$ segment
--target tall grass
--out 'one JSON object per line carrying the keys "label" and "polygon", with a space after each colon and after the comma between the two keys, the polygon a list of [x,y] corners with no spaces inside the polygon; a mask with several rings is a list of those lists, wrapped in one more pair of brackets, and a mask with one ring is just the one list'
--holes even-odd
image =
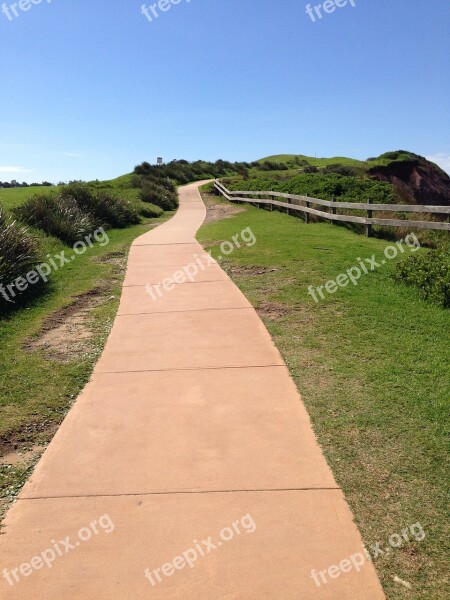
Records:
{"label": "tall grass", "polygon": [[[18,278],[23,277],[35,268],[39,262],[40,254],[39,247],[37,241],[29,235],[26,228],[20,226],[7,215],[0,205],[0,283],[3,287],[12,286],[9,290],[6,288],[6,294],[9,298],[24,297],[22,293],[17,288],[15,284]],[[3,310],[6,306],[10,304],[2,292],[0,295],[0,310]],[[34,288],[30,287],[24,292],[28,297]]]}
{"label": "tall grass", "polygon": [[166,188],[152,181],[145,181],[140,191],[140,197],[143,202],[153,204],[167,211],[174,210],[178,207],[179,202],[177,193]]}
{"label": "tall grass", "polygon": [[23,221],[41,230],[50,235],[57,237],[67,244],[71,245],[80,240],[95,229],[96,223],[91,215],[82,211],[74,198],[69,196],[65,197],[48,193],[46,194],[37,194],[28,199],[25,203],[14,210],[14,214]]}
{"label": "tall grass", "polygon": [[97,221],[103,225],[108,225],[115,228],[121,228],[126,227],[131,224],[135,224],[139,223],[139,214],[129,201],[122,198],[110,192],[103,190],[98,191],[94,190],[84,183],[75,183],[63,187],[61,191],[61,197],[67,199],[74,198],[81,210],[92,215]]}

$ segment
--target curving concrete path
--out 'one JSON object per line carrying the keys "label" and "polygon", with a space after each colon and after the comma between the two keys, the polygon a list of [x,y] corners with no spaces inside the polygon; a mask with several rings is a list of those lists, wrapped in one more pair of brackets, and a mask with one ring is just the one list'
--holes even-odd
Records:
{"label": "curving concrete path", "polygon": [[[0,546],[0,590],[0,598],[28,600],[133,600],[150,597],[159,600],[296,600],[301,599],[376,600],[385,598],[372,565],[367,561],[361,567],[362,543],[350,511],[317,444],[307,414],[285,364],[254,309],[216,263],[208,264],[194,235],[207,214],[196,183],[180,189],[180,209],[170,221],[137,239],[132,246],[119,312],[104,351],[91,380],[68,415],[6,519]],[[144,286],[156,285],[192,263],[200,266],[194,282],[175,283],[172,290],[153,300]]]}

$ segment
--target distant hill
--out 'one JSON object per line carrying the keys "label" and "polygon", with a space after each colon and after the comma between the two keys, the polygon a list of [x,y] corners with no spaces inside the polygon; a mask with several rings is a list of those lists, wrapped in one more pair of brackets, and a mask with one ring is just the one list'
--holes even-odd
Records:
{"label": "distant hill", "polygon": [[312,166],[320,170],[334,170],[343,174],[366,177],[379,181],[391,183],[394,187],[399,200],[405,203],[450,206],[450,176],[438,166],[419,155],[402,150],[385,153],[377,157],[362,161],[345,157],[319,158],[302,155],[275,155],[260,159],[257,163],[279,163],[291,168]]}
{"label": "distant hill", "polygon": [[257,161],[258,163],[262,164],[266,162],[282,163],[290,166],[294,166],[305,161],[312,166],[323,167],[335,164],[366,167],[368,163],[365,161],[344,157],[319,158],[302,155],[283,154],[279,155],[275,155],[263,158]]}

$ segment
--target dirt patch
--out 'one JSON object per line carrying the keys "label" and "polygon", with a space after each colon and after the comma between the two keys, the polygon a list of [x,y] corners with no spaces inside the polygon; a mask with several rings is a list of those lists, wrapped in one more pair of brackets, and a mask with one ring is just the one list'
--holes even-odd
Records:
{"label": "dirt patch", "polygon": [[45,420],[35,420],[31,417],[28,424],[18,430],[14,431],[2,436],[0,444],[0,464],[5,464],[4,458],[10,455],[23,453],[38,447],[45,447],[53,437],[57,430],[63,417],[54,421]]}
{"label": "dirt patch", "polygon": [[33,463],[38,456],[42,453],[46,446],[42,445],[35,445],[29,449],[17,450],[0,457],[0,465],[13,465],[11,466],[19,465],[26,466]]}
{"label": "dirt patch", "polygon": [[92,261],[98,264],[108,264],[112,266],[112,270],[111,271],[112,275],[116,275],[123,274],[126,269],[128,256],[126,252],[117,251],[96,257]]}
{"label": "dirt patch", "polygon": [[225,219],[230,218],[236,214],[243,212],[245,209],[237,206],[225,204],[218,204],[211,206],[207,207],[207,215],[205,220],[205,224]]}
{"label": "dirt patch", "polygon": [[244,207],[221,201],[215,196],[211,194],[207,194],[203,193],[202,197],[205,203],[207,210],[207,215],[204,222],[205,224],[229,218],[246,210]]}
{"label": "dirt patch", "polygon": [[288,305],[281,302],[277,302],[263,301],[257,309],[258,314],[263,318],[266,318],[270,320],[277,320],[293,312],[292,307]]}
{"label": "dirt patch", "polygon": [[37,338],[29,340],[24,347],[28,351],[43,350],[46,357],[50,360],[67,363],[77,359],[83,354],[91,350],[91,341],[94,336],[94,332],[90,325],[91,311],[106,301],[108,291],[106,287],[99,287],[85,294],[76,297],[73,303],[54,313],[46,320]]}
{"label": "dirt patch", "polygon": [[280,271],[274,267],[269,267],[254,265],[239,265],[233,264],[231,265],[224,265],[227,272],[229,274],[233,277],[234,276],[258,276]]}
{"label": "dirt patch", "polygon": [[220,246],[224,241],[225,240],[214,240],[212,241],[206,242],[202,242],[202,245],[204,249],[207,249]]}
{"label": "dirt patch", "polygon": [[94,262],[102,264],[106,263],[109,264],[118,264],[124,261],[126,257],[124,252],[117,251],[98,256],[94,258]]}

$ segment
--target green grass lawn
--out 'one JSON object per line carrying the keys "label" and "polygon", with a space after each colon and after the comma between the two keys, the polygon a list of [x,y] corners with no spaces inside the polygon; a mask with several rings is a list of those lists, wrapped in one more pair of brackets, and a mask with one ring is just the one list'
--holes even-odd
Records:
{"label": "green grass lawn", "polygon": [[[108,230],[109,244],[102,246],[97,244],[75,260],[52,274],[44,294],[25,307],[0,318],[0,516],[10,500],[17,494],[33,467],[42,449],[50,440],[72,403],[88,380],[95,362],[102,350],[117,311],[128,251],[133,239],[170,217],[172,213],[167,213],[161,218],[144,220],[141,224],[122,229]],[[82,330],[75,330],[71,339],[67,338],[67,346],[73,345],[79,335],[88,333],[93,336],[78,350],[63,356],[50,356],[45,348],[30,348],[34,341],[40,338],[49,321],[65,324],[72,309],[77,313],[79,303],[81,311],[83,301],[87,301],[87,310],[78,316],[82,321]],[[10,208],[19,204],[31,193],[45,189],[38,187],[1,190],[0,201]],[[48,253],[55,255],[64,250],[70,256],[71,250],[58,240],[35,230],[33,234],[42,242],[44,256]],[[10,462],[8,457],[20,452],[24,458]],[[60,312],[70,305],[69,313]],[[131,196],[136,190],[128,190]]]}
{"label": "green grass lawn", "polygon": [[43,193],[56,188],[36,186],[32,187],[16,188],[0,188],[0,204],[8,210],[11,210],[25,201],[29,197],[37,193]]}
{"label": "green grass lawn", "polygon": [[[318,438],[338,482],[343,489],[367,545],[380,543],[385,548],[390,536],[420,521],[427,535],[423,541],[408,544],[374,560],[388,599],[448,599],[445,580],[448,551],[447,506],[448,456],[447,449],[449,394],[449,338],[450,314],[445,310],[421,300],[416,291],[392,280],[395,259],[362,277],[356,286],[350,284],[316,304],[308,292],[308,286],[322,285],[358,263],[357,259],[375,256],[380,263],[384,249],[393,242],[363,237],[344,228],[327,224],[309,224],[284,214],[247,207],[245,211],[229,219],[205,225],[199,232],[199,241],[218,244],[250,226],[257,239],[255,246],[238,250],[222,264],[259,312],[284,358],[308,408]],[[394,582],[394,575],[412,584],[412,591]],[[213,255],[221,254],[215,245]]]}
{"label": "green grass lawn", "polygon": [[[20,188],[0,188],[0,205],[4,206],[7,210],[11,210],[21,204],[31,196],[35,194],[44,194],[50,192],[59,190],[58,186],[47,187],[39,186],[31,186]],[[139,203],[138,198],[139,194],[139,190],[132,187],[132,174],[128,174],[109,181],[101,181],[89,182],[97,189],[114,192],[131,201]]]}

